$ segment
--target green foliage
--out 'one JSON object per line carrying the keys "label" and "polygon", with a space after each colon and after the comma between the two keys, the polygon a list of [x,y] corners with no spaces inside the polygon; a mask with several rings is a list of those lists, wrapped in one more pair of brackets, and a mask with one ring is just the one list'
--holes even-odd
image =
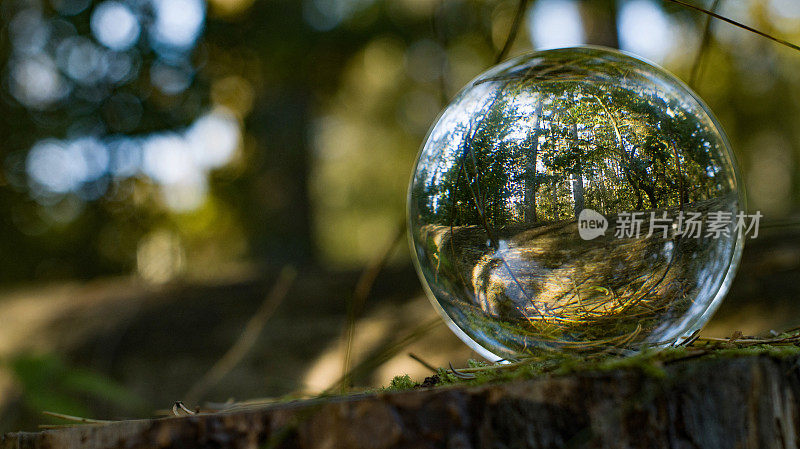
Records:
{"label": "green foliage", "polygon": [[396,376],[392,379],[390,385],[385,390],[392,391],[397,391],[413,389],[417,384],[412,380],[408,374],[403,374],[405,375]]}
{"label": "green foliage", "polygon": [[13,375],[22,390],[22,404],[28,414],[39,415],[45,411],[85,417],[91,415],[91,411],[86,405],[88,401],[105,403],[127,411],[141,413],[147,410],[145,402],[139,397],[105,376],[86,369],[69,366],[57,357],[49,354],[39,355],[26,354],[17,356],[3,363]]}
{"label": "green foliage", "polygon": [[[618,56],[598,55],[588,48],[580,59],[573,52],[553,53],[534,59],[527,68],[531,74],[502,73],[479,81],[471,91],[480,90],[481,99],[476,99],[469,89],[453,102],[454,117],[441,123],[459,122],[441,130],[425,146],[412,192],[413,212],[421,223],[453,226],[482,224],[490,234],[515,223],[556,222],[577,213],[565,205],[575,202],[606,214],[626,210],[673,207],[686,202],[702,201],[728,192],[733,169],[722,148],[713,123],[700,106],[685,101],[685,93],[671,90],[669,75],[651,75],[655,81],[636,75],[620,75],[620,80],[596,81],[610,73],[650,69]],[[648,83],[664,83],[664,93],[653,91]],[[469,115],[465,111],[480,106],[480,112]]]}
{"label": "green foliage", "polygon": [[467,368],[454,370],[443,368],[437,369],[438,385],[478,385],[518,380],[533,379],[546,375],[566,375],[581,372],[601,372],[617,370],[635,370],[653,378],[662,378],[666,376],[665,366],[685,359],[702,358],[712,359],[751,356],[766,356],[782,358],[800,355],[800,334],[782,334],[766,343],[755,343],[754,338],[728,342],[717,339],[712,344],[705,340],[698,346],[687,346],[665,348],[661,350],[651,349],[629,356],[606,354],[592,357],[565,353],[551,353],[538,358],[503,364],[495,364],[470,360]]}

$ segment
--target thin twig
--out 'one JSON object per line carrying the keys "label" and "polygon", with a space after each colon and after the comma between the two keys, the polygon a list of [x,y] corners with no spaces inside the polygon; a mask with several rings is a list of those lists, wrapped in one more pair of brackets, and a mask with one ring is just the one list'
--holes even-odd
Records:
{"label": "thin twig", "polygon": [[414,328],[411,332],[400,339],[387,344],[372,356],[361,362],[343,375],[327,389],[322,394],[324,395],[329,394],[338,389],[342,390],[346,384],[351,379],[361,374],[374,369],[390,359],[409,345],[425,335],[430,331],[443,323],[440,317],[436,316]]}
{"label": "thin twig", "polygon": [[449,367],[452,374],[461,379],[474,379],[476,376],[473,374],[468,374],[460,372],[453,367],[452,363],[449,362]]}
{"label": "thin twig", "polygon": [[291,266],[286,266],[282,270],[277,280],[261,306],[248,322],[238,339],[230,348],[212,367],[202,378],[193,385],[185,397],[188,403],[195,403],[203,397],[206,392],[224,378],[247,354],[255,343],[266,323],[286,296],[297,274],[296,269]]}
{"label": "thin twig", "polygon": [[674,346],[690,346],[696,341],[700,338],[700,333],[701,329],[696,329],[689,337],[689,338],[682,342]]}
{"label": "thin twig", "polygon": [[416,361],[428,369],[435,373],[438,371],[435,367],[417,355],[413,353],[408,353],[409,357]]}
{"label": "thin twig", "polygon": [[[711,16],[706,16],[702,38],[691,72],[689,80],[689,85],[695,88],[698,79],[700,68],[711,40],[712,18]],[[710,12],[715,13],[718,9],[721,0],[714,0],[710,9]]]}
{"label": "thin twig", "polygon": [[[355,328],[357,320],[360,316],[367,299],[378,276],[383,269],[393,253],[398,244],[402,241],[406,234],[406,223],[403,219],[390,243],[371,262],[364,270],[358,280],[352,296],[347,308],[347,320],[345,334],[345,341],[346,343],[343,361],[343,372],[346,376],[350,369],[353,342],[355,334]],[[345,379],[341,388],[346,389],[349,382]]]}
{"label": "thin twig", "polygon": [[516,38],[519,29],[523,19],[523,17],[529,3],[529,0],[520,0],[518,3],[517,9],[508,35],[503,46],[495,59],[495,64],[501,62],[507,55]]}
{"label": "thin twig", "polygon": [[710,16],[751,32],[793,49],[800,51],[800,46],[794,44],[761,31],[708,10],[679,0],[663,0],[670,2],[704,13]]}
{"label": "thin twig", "polygon": [[70,415],[54,412],[46,411],[42,411],[42,414],[49,416],[58,418],[79,423],[94,424],[106,424],[114,422],[109,420],[103,420],[81,417]]}
{"label": "thin twig", "polygon": [[439,43],[442,49],[439,70],[439,97],[442,107],[448,103],[448,58],[447,54],[448,40],[447,32],[444,28],[441,23],[444,14],[445,0],[440,0],[432,17],[432,27],[435,38]]}
{"label": "thin twig", "polygon": [[[725,338],[705,337],[691,337],[692,341],[685,345],[681,345],[686,351],[677,354],[665,351],[654,353],[650,358],[654,363],[671,364],[676,362],[715,354],[718,350],[731,349],[744,349],[762,345],[778,347],[800,345],[800,329],[793,329],[779,336],[772,338],[762,338],[750,336],[743,336],[739,333],[735,333],[730,337]],[[506,372],[529,365],[539,363],[537,372],[544,373],[562,366],[564,361],[569,360],[570,354],[557,354],[553,356],[532,356],[507,364],[494,364],[457,370],[450,365],[449,372],[459,379],[468,380],[473,379],[476,373]],[[606,353],[596,353],[583,356],[581,360],[590,363],[596,363],[614,359],[608,359]]]}

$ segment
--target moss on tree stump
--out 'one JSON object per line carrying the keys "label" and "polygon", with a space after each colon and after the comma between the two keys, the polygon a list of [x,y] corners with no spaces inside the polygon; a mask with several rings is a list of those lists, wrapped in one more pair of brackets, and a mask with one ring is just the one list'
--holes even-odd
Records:
{"label": "moss on tree stump", "polygon": [[124,421],[29,433],[12,433],[3,437],[0,448],[181,448],[186,447],[243,448],[277,447],[286,448],[547,448],[551,447],[636,448],[795,448],[800,440],[800,356],[759,354],[682,360],[664,365],[658,372],[634,366],[626,369],[592,370],[484,385],[460,385],[299,401],[218,413],[160,419]]}

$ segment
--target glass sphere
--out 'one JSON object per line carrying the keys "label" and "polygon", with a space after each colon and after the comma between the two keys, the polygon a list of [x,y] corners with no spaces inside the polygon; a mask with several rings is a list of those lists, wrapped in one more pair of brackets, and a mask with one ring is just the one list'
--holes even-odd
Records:
{"label": "glass sphere", "polygon": [[683,83],[663,69],[626,54],[605,48],[583,47],[536,52],[512,59],[483,73],[461,91],[435,122],[418,156],[408,195],[409,233],[416,266],[432,302],[455,333],[485,358],[511,360],[548,350],[586,352],[610,350],[625,352],[673,344],[687,338],[708,320],[729,287],[742,250],[743,198],[737,166],[724,132],[706,105]]}

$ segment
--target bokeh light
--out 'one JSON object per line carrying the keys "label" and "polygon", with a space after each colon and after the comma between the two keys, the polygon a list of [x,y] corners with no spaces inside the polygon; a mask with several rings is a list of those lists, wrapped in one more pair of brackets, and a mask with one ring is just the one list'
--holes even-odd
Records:
{"label": "bokeh light", "polygon": [[205,17],[205,3],[201,0],[152,0],[155,17],[155,21],[149,33],[158,52],[168,52],[172,50],[187,50],[193,46],[201,33]]}
{"label": "bokeh light", "polygon": [[240,126],[234,115],[222,108],[218,108],[200,116],[194,123],[184,130],[161,132],[135,137],[113,136],[101,139],[97,137],[83,137],[65,141],[49,138],[37,142],[28,153],[26,169],[31,181],[31,188],[47,202],[52,194],[83,193],[87,200],[95,198],[103,193],[107,183],[101,179],[110,174],[118,180],[145,175],[159,186],[166,206],[175,211],[187,211],[196,209],[204,203],[208,188],[207,178],[210,170],[221,168],[233,159],[241,140]]}
{"label": "bokeh light", "polygon": [[584,35],[578,2],[574,0],[539,0],[529,9],[528,16],[529,33],[537,49],[547,49],[574,46],[584,43]]}
{"label": "bokeh light", "polygon": [[621,3],[618,20],[620,48],[658,62],[663,61],[672,49],[676,39],[676,32],[675,28],[659,4],[651,0],[628,0]]}
{"label": "bokeh light", "polygon": [[94,42],[84,37],[75,36],[64,40],[58,46],[56,50],[56,60],[62,71],[74,81],[80,84],[93,84],[100,80],[105,76],[108,65],[106,61],[106,55]]}
{"label": "bokeh light", "polygon": [[65,82],[52,59],[46,55],[36,55],[29,57],[24,57],[10,62],[11,69],[10,86],[11,94],[21,103],[31,108],[38,109],[45,109],[69,94],[69,86]]}
{"label": "bokeh light", "polygon": [[[281,264],[295,264],[304,277],[308,268],[345,281],[384,250],[398,228],[415,155],[437,115],[465,84],[494,64],[516,18],[517,0],[1,0],[0,5],[0,103],[3,107],[0,183],[2,255],[0,279],[5,285],[95,281],[112,283],[114,292],[130,293],[112,282],[129,275],[147,291],[176,291],[201,281],[203,296],[221,279],[258,279],[259,288],[271,280],[259,277]],[[800,142],[794,129],[800,113],[800,75],[795,52],[723,22],[713,21],[705,57],[698,59],[706,16],[661,0],[531,0],[505,59],[533,49],[603,43],[655,61],[687,82],[709,103],[730,135],[747,181],[749,205],[779,219],[800,211]],[[294,390],[307,378],[312,388],[323,388],[338,375],[345,346],[337,342],[338,327],[323,341],[291,351],[272,340],[250,360],[257,369],[220,388],[243,388],[220,397],[244,398],[255,390],[279,396]],[[795,0],[720,1],[718,13],[796,43],[800,40],[800,4]],[[431,310],[425,303],[415,313],[391,301],[374,321],[361,321],[353,360],[368,356],[411,323],[423,322]],[[146,390],[163,371],[121,357],[113,372],[127,374],[137,392]],[[3,310],[14,342],[52,333],[49,328],[32,326]],[[404,372],[424,374],[403,352],[371,379]],[[421,342],[419,353],[434,364],[460,360],[453,352]],[[219,347],[201,345],[203,353],[223,352],[224,329],[190,323],[188,335],[201,327]],[[412,272],[386,289],[401,302],[417,291]],[[325,289],[325,312],[307,306],[314,314],[332,312],[350,292],[348,284],[341,292]],[[174,366],[187,368],[181,380],[205,371],[215,360],[193,364],[188,350]],[[384,276],[408,270],[408,251],[395,249]],[[150,332],[112,329],[97,303],[80,309],[102,317],[104,328],[128,337]],[[142,308],[141,317],[168,319],[137,298],[126,297],[119,302]],[[158,388],[159,407],[185,393],[182,388]],[[223,310],[250,313],[264,297],[254,297]],[[295,370],[264,378],[264,362]],[[44,317],[72,316],[63,308],[39,307]],[[132,416],[124,411],[92,411],[82,416]],[[300,302],[288,301],[279,309],[297,317]],[[509,141],[520,141],[521,130],[509,129]],[[206,301],[190,302],[198,317]],[[86,361],[90,356],[65,351],[66,356]],[[112,345],[101,340],[102,353],[113,352]],[[324,316],[329,326],[343,317]],[[240,330],[235,319],[223,327]],[[510,192],[509,201],[518,201],[520,193]],[[287,333],[285,343],[301,341]],[[434,342],[447,339],[445,328]],[[441,212],[443,202],[430,205]],[[181,344],[194,339],[171,339]]]}
{"label": "bokeh light", "polygon": [[[16,100],[29,109],[62,113],[72,120],[68,132],[41,136],[31,145],[25,160],[25,170],[33,196],[42,204],[52,204],[54,196],[75,195],[85,201],[91,201],[107,193],[109,178],[123,183],[126,179],[148,178],[157,186],[164,206],[172,211],[186,211],[198,209],[207,198],[209,172],[224,166],[232,159],[241,141],[240,117],[249,111],[231,111],[221,106],[192,107],[190,125],[182,125],[180,118],[171,123],[162,121],[153,129],[151,115],[153,107],[171,109],[170,100],[150,98],[151,86],[168,97],[181,98],[195,81],[196,69],[190,58],[204,29],[206,6],[202,0],[108,0],[91,5],[89,0],[59,0],[52,3],[60,15],[46,16],[44,6],[34,0],[18,11],[10,22],[9,33],[13,54],[8,63],[9,92]],[[238,80],[222,102],[235,100],[234,109],[250,108],[252,93],[247,94],[248,84]],[[81,34],[74,23],[87,16],[90,34]],[[145,83],[118,90],[143,76],[149,77]],[[144,33],[150,48],[138,45]]]}
{"label": "bokeh light", "polygon": [[124,51],[131,47],[137,42],[140,32],[140,26],[138,18],[127,5],[114,1],[107,1],[97,6],[94,11],[91,18],[91,28],[95,37],[100,43],[113,50],[118,51]]}
{"label": "bokeh light", "polygon": [[307,23],[313,28],[319,31],[325,31],[333,29],[357,12],[365,8],[374,2],[374,0],[303,0],[304,12],[304,17]]}

